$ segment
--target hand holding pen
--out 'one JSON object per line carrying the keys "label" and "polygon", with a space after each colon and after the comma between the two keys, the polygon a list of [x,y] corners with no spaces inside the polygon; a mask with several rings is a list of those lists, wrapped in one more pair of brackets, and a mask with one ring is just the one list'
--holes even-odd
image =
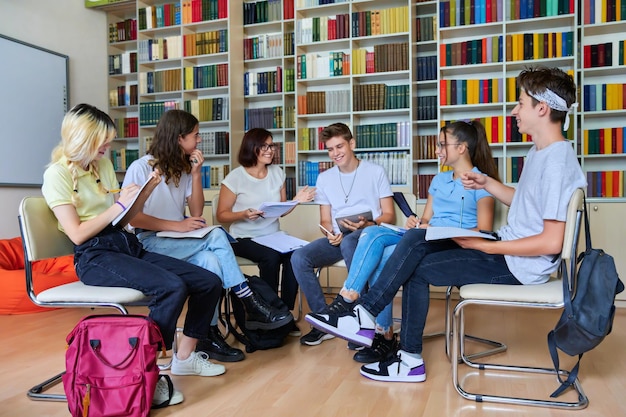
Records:
{"label": "hand holding pen", "polygon": [[265,219],[264,215],[263,217],[264,212],[262,211],[251,208],[249,208],[245,211],[245,215],[247,219],[253,221],[259,219],[257,218],[261,218]]}

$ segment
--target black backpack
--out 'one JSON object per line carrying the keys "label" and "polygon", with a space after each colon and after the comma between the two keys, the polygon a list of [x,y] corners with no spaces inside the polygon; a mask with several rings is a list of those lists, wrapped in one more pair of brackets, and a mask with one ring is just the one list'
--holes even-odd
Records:
{"label": "black backpack", "polygon": [[548,335],[548,345],[555,369],[558,373],[559,367],[559,361],[557,348],[571,356],[578,356],[578,361],[564,382],[558,374],[561,385],[550,397],[556,397],[575,382],[583,353],[595,348],[611,331],[615,309],[614,301],[616,295],[624,290],[624,286],[617,273],[613,258],[601,249],[592,249],[590,231],[585,200],[584,205],[584,216],[586,240],[586,250],[579,255],[577,261],[580,265],[577,275],[577,287],[572,299],[569,288],[569,278],[565,267],[563,273],[564,310],[556,326]]}
{"label": "black backpack", "polygon": [[[245,328],[245,312],[243,304],[232,290],[230,293],[230,300],[236,327],[229,316],[225,319],[230,332],[233,334],[238,341],[245,345],[247,353],[251,353],[257,350],[264,350],[281,347],[293,326],[293,320],[278,328],[270,330],[257,329],[253,330]],[[265,300],[267,304],[284,312],[289,312],[289,309],[269,285],[263,280],[257,276],[247,276],[249,286],[255,292],[257,296]]]}

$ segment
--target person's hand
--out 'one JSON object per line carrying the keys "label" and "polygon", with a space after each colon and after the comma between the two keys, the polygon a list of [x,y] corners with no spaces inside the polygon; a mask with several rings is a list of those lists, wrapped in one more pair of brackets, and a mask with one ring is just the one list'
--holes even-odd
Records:
{"label": "person's hand", "polygon": [[481,251],[489,254],[489,248],[493,246],[494,241],[489,240],[478,237],[458,237],[451,239],[456,243],[462,248],[467,249],[473,249]]}
{"label": "person's hand", "polygon": [[298,193],[297,193],[293,200],[297,200],[301,203],[310,202],[314,200],[316,191],[315,187],[304,186]]}
{"label": "person's hand", "polygon": [[118,201],[125,207],[129,207],[131,203],[137,195],[141,187],[138,185],[133,183],[128,185],[121,189]]}
{"label": "person's hand", "polygon": [[194,149],[191,153],[189,157],[192,169],[192,172],[200,172],[204,161],[204,157],[202,152],[198,149]]}
{"label": "person's hand", "polygon": [[357,222],[353,222],[349,220],[345,219],[341,221],[341,225],[346,228],[352,231],[355,231],[359,229],[374,225],[376,225],[376,223],[372,221],[366,219],[362,216],[359,216],[359,221]]}
{"label": "person's hand", "polygon": [[264,212],[252,208],[248,208],[248,209],[244,211],[244,216],[246,220],[254,221],[260,218],[264,218],[263,216]]}
{"label": "person's hand", "polygon": [[327,238],[330,244],[334,246],[339,246],[343,238],[343,233],[339,232],[341,233],[335,234],[327,234]]}
{"label": "person's hand", "polygon": [[468,171],[469,172],[462,173],[460,177],[463,185],[465,189],[483,189],[486,185],[488,176],[476,172]]}
{"label": "person's hand", "polygon": [[195,230],[206,227],[206,222],[204,218],[200,217],[187,217],[178,223],[178,228],[176,231],[182,232],[186,232]]}
{"label": "person's hand", "polygon": [[408,229],[415,228],[420,226],[420,219],[416,216],[412,215],[407,218],[407,220],[405,226]]}

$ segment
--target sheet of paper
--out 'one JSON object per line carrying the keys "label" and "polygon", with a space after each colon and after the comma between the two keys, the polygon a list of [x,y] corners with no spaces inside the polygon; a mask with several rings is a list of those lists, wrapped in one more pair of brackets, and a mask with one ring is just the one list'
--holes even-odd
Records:
{"label": "sheet of paper", "polygon": [[191,231],[187,232],[163,231],[157,232],[156,236],[160,237],[179,238],[202,238],[214,229],[219,228],[223,230],[227,234],[229,241],[234,242],[236,241],[229,233],[224,230],[222,226],[218,225],[209,226]]}
{"label": "sheet of paper", "polygon": [[426,231],[425,240],[432,240],[445,239],[457,237],[478,237],[487,239],[496,240],[496,237],[492,235],[472,230],[455,227],[428,227]]}
{"label": "sheet of paper", "polygon": [[279,231],[268,235],[258,237],[251,239],[255,242],[273,249],[282,253],[287,253],[302,247],[309,243],[308,241],[289,235],[283,231]]}
{"label": "sheet of paper", "polygon": [[274,218],[282,216],[290,210],[299,203],[296,199],[291,201],[281,202],[266,202],[262,203],[258,210],[264,212],[264,218]]}
{"label": "sheet of paper", "polygon": [[380,225],[381,226],[389,229],[401,235],[403,235],[406,233],[407,229],[403,227],[400,227],[395,225],[382,222]]}

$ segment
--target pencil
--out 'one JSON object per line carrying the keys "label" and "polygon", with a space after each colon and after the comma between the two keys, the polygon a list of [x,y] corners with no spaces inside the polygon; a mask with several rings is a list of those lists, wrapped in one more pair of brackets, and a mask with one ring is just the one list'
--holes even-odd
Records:
{"label": "pencil", "polygon": [[108,191],[111,193],[117,193],[121,192],[122,189],[121,188],[119,189],[114,189]]}

